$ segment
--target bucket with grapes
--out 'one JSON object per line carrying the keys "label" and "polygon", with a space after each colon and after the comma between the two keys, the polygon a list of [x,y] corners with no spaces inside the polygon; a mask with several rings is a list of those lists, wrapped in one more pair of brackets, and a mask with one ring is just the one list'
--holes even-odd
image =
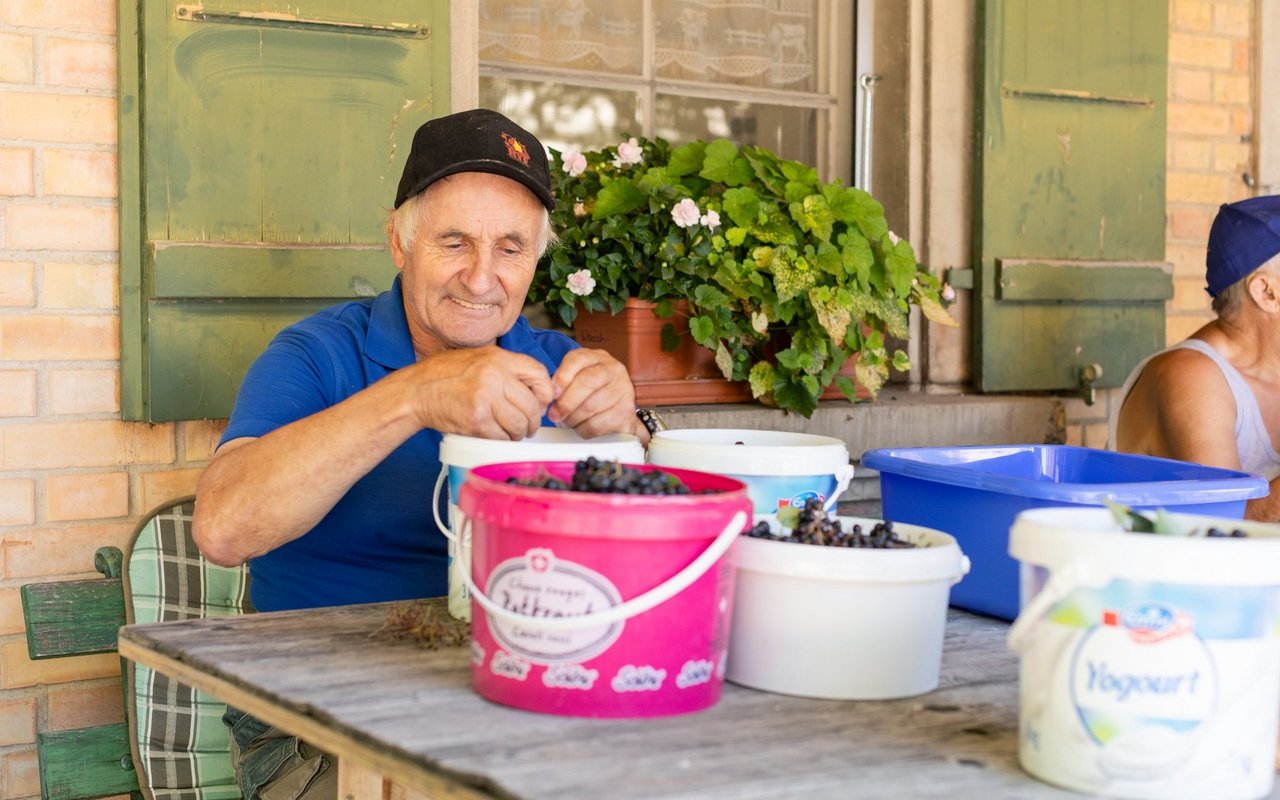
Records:
{"label": "bucket with grapes", "polygon": [[811,501],[802,508],[782,510],[776,524],[761,522],[744,533],[737,555],[737,580],[727,679],[735,683],[776,693],[832,699],[881,699],[922,694],[937,688],[950,588],[967,574],[970,563],[951,536],[931,528],[856,517],[828,516],[819,501]]}
{"label": "bucket with grapes", "polygon": [[751,515],[752,505],[743,482],[711,473],[587,459],[577,462],[520,462],[476,466],[461,488],[460,501],[466,520],[461,533],[471,560],[463,565],[472,598],[472,675],[475,691],[491,701],[531,711],[585,717],[655,717],[702,710],[719,701],[725,673],[735,577],[733,554]]}

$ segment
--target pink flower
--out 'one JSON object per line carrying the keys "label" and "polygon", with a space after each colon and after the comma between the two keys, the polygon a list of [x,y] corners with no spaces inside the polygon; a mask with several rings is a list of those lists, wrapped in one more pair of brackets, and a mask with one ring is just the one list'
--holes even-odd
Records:
{"label": "pink flower", "polygon": [[700,223],[704,226],[713,231],[721,224],[719,213],[714,210],[709,210],[701,216]]}
{"label": "pink flower", "polygon": [[618,153],[612,163],[617,168],[621,168],[628,165],[639,163],[643,161],[643,153],[641,148],[638,143],[637,138],[633,137],[626,142],[618,144]]}
{"label": "pink flower", "polygon": [[596,282],[588,269],[582,269],[568,275],[567,280],[567,286],[572,293],[579,296],[585,296],[590,294],[595,288]]}
{"label": "pink flower", "polygon": [[685,228],[698,224],[700,219],[700,211],[695,203],[692,199],[686,198],[678,202],[672,209],[671,213],[673,220],[678,227]]}
{"label": "pink flower", "polygon": [[948,284],[944,284],[941,293],[941,298],[948,303],[954,301],[956,297],[956,293],[952,286]]}
{"label": "pink flower", "polygon": [[575,202],[573,205],[572,210],[575,217],[583,217],[586,213],[585,206],[583,202]]}
{"label": "pink flower", "polygon": [[575,149],[566,152],[563,156],[563,170],[571,177],[576,177],[586,170],[587,166],[587,161],[585,156],[579,151]]}

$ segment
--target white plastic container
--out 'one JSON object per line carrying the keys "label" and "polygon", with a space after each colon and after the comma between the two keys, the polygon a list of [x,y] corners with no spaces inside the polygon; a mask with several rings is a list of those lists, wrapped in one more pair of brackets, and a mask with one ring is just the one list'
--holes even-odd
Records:
{"label": "white plastic container", "polygon": [[834,509],[837,499],[847,488],[853,475],[849,453],[841,439],[810,434],[748,429],[682,429],[656,432],[649,445],[649,464],[714,472],[746,482],[753,503],[756,520],[774,517],[779,509],[786,506],[801,507],[811,498],[819,498],[828,510]]}
{"label": "white plastic container", "polygon": [[1124,532],[1105,508],[1050,508],[1023,511],[1011,526],[1009,552],[1021,562],[1022,611],[1010,630],[1009,647],[1021,654],[1019,758],[1025,770],[1043,781],[1087,793],[1144,800],[1248,800],[1267,796],[1272,790],[1280,697],[1280,526],[1189,514],[1168,514],[1176,524],[1198,529],[1245,530],[1247,539],[1227,539]]}
{"label": "white plastic container", "polygon": [[[738,545],[735,597],[726,679],[742,685],[783,694],[832,699],[881,699],[919,695],[937,688],[950,588],[968,572],[969,562],[951,536],[929,528],[894,523],[898,537],[926,546],[907,549],[838,548],[742,536]],[[846,531],[857,523],[869,531],[879,520],[838,516]]]}
{"label": "white plastic container", "polygon": [[[531,437],[519,441],[499,440],[448,434],[443,437],[439,451],[443,467],[437,481],[432,501],[438,527],[449,540],[448,607],[451,615],[462,620],[471,620],[470,596],[460,571],[461,561],[456,558],[458,543],[454,532],[462,530],[463,515],[459,507],[459,492],[471,468],[487,464],[522,461],[577,461],[593,456],[602,460],[611,460],[632,464],[644,463],[645,451],[637,437],[629,434],[612,434],[586,440],[570,429],[543,427]],[[448,523],[439,518],[440,494],[446,479],[449,486]]]}

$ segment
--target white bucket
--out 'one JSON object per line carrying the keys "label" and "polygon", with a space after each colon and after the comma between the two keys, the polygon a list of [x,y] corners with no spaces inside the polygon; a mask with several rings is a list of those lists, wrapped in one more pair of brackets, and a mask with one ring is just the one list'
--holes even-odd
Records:
{"label": "white bucket", "polygon": [[833,510],[839,496],[847,489],[853,474],[849,453],[841,439],[810,434],[748,429],[683,429],[662,431],[654,434],[649,446],[650,464],[714,472],[746,482],[753,503],[756,520],[774,517],[782,506],[802,507],[808,499],[819,498],[828,510]]}
{"label": "white bucket", "polygon": [[[777,693],[832,699],[881,699],[919,695],[937,688],[950,588],[967,573],[970,565],[951,536],[926,527],[894,523],[894,529],[901,538],[926,546],[906,549],[838,548],[742,536],[738,546],[735,595],[726,678],[734,683]],[[838,516],[845,530],[858,523],[869,531],[879,520]]]}
{"label": "white bucket", "polygon": [[[520,441],[498,440],[450,434],[444,435],[439,450],[442,468],[435,487],[432,503],[438,527],[449,540],[448,590],[448,607],[451,615],[460,620],[471,620],[470,596],[461,570],[462,564],[457,557],[457,538],[453,532],[462,529],[463,515],[459,507],[459,492],[471,468],[488,464],[519,461],[577,461],[593,456],[602,460],[611,460],[632,464],[644,463],[646,452],[636,436],[628,434],[612,434],[585,440],[571,429],[543,427],[532,436]],[[441,490],[447,477],[449,488],[448,524],[438,516]]]}
{"label": "white bucket", "polygon": [[1272,789],[1280,697],[1280,526],[1188,514],[1168,514],[1176,524],[1200,528],[1243,529],[1249,538],[1225,539],[1123,532],[1108,509],[1048,507],[1020,512],[1010,530],[1010,554],[1021,561],[1022,612],[1009,631],[1009,647],[1021,654],[1019,755],[1023,768],[1041,780],[1094,795],[1155,800],[1246,800],[1267,796]]}

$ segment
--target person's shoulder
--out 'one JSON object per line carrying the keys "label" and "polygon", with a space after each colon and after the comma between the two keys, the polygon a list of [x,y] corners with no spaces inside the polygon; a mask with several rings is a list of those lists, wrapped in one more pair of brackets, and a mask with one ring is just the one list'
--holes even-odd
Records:
{"label": "person's shoulder", "polygon": [[1186,383],[1200,384],[1206,382],[1213,384],[1220,383],[1225,388],[1226,380],[1221,367],[1210,354],[1194,347],[1183,346],[1171,348],[1153,357],[1142,371],[1142,378],[1163,385],[1176,385]]}
{"label": "person's shoulder", "polygon": [[542,350],[552,356],[558,361],[564,354],[580,346],[572,337],[561,331],[533,326],[522,314],[504,338],[512,349],[520,350],[525,348],[534,347]]}

